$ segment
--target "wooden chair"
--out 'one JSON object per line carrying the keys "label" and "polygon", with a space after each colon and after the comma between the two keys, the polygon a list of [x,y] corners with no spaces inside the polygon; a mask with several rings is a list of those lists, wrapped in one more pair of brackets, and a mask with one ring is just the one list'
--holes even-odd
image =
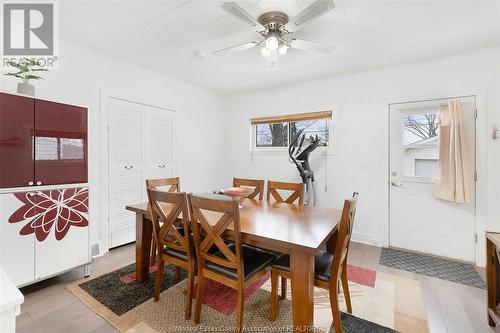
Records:
{"label": "wooden chair", "polygon": [[[157,244],[158,257],[157,264],[157,269],[154,293],[154,302],[158,301],[161,289],[165,261],[169,263],[188,271],[188,278],[185,303],[185,318],[189,319],[191,315],[192,293],[195,271],[195,260],[190,231],[187,197],[186,193],[178,193],[166,192],[152,189],[148,189],[148,196],[151,209],[155,243]],[[184,231],[182,235],[177,229],[175,223],[181,217]],[[164,222],[160,227],[160,218]]]}
{"label": "wooden chair", "polygon": [[[198,267],[198,284],[194,317],[194,323],[199,324],[206,279],[212,279],[238,291],[236,318],[237,332],[242,332],[242,326],[245,288],[251,285],[270,270],[272,261],[276,259],[274,255],[265,251],[250,247],[242,244],[241,239],[239,209],[239,203],[237,199],[218,195],[208,195],[204,196],[190,195],[188,197],[192,213],[192,224]],[[221,237],[225,233],[233,236],[234,243],[227,245]],[[215,253],[211,253],[210,249],[214,244],[220,250]],[[206,235],[203,239],[202,232]],[[232,230],[228,227],[232,224]]]}
{"label": "wooden chair", "polygon": [[[291,204],[298,200],[298,205],[303,205],[305,187],[303,183],[292,183],[272,181],[268,180],[267,193],[267,201],[270,201],[271,196],[278,202],[283,202]],[[281,294],[283,298],[286,297],[287,281],[285,277],[281,277]],[[293,191],[285,201],[277,190]]]}
{"label": "wooden chair", "polygon": [[263,180],[246,179],[238,178],[233,178],[233,187],[239,187],[243,186],[250,187],[254,187],[254,192],[253,192],[247,197],[253,199],[257,197],[258,195],[258,200],[262,200],[263,199],[264,191],[264,185],[265,181]]}
{"label": "wooden chair", "polygon": [[[146,189],[153,189],[164,190],[163,187],[168,187],[167,192],[180,192],[180,180],[178,176],[174,178],[146,179]],[[150,256],[150,262],[156,262],[156,245],[155,240],[156,239],[152,238]],[[178,279],[180,276],[180,270],[177,266],[176,271],[176,278]],[[182,234],[183,230],[183,226],[177,226],[178,231]]]}
{"label": "wooden chair", "polygon": [[160,189],[160,187],[169,186],[170,186],[167,191],[170,192],[180,192],[180,181],[179,177],[174,177],[176,178],[171,178],[151,179],[147,179],[146,182],[146,186],[147,188]]}
{"label": "wooden chair", "polygon": [[[304,193],[304,183],[288,183],[284,182],[268,181],[267,192],[267,201],[270,201],[271,196],[278,202],[283,202],[291,204],[298,200],[298,205],[303,205]],[[292,191],[290,195],[285,201],[277,190],[281,190]]]}
{"label": "wooden chair", "polygon": [[[335,328],[335,332],[342,332],[342,325],[338,299],[339,285],[341,282],[347,307],[347,312],[352,314],[352,308],[347,277],[347,256],[356,210],[358,195],[356,192],[351,199],[345,200],[340,224],[338,230],[329,242],[328,251],[320,251],[315,257],[315,277],[314,282],[315,286],[324,289],[329,290],[331,309]],[[272,286],[270,320],[275,321],[277,312],[277,293],[278,277],[289,279],[291,278],[290,269],[290,259],[289,255],[283,255],[273,263],[271,278],[271,282]]]}

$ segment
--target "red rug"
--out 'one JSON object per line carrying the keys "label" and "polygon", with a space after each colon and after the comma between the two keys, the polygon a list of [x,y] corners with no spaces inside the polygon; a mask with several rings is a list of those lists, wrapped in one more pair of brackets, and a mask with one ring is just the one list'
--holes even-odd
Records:
{"label": "red rug", "polygon": [[[204,304],[226,315],[229,315],[235,311],[237,304],[237,294],[236,290],[209,279],[207,279],[203,303]],[[348,265],[348,280],[352,282],[373,288],[375,286],[376,276],[377,272],[372,270],[352,265]],[[270,277],[270,272],[257,280],[253,285],[245,289],[245,300],[249,297],[267,281]],[[126,284],[128,284],[136,281],[135,272],[121,277],[120,281]],[[151,273],[156,271],[156,264],[149,267],[149,272]],[[196,297],[196,285],[193,291],[193,297]]]}

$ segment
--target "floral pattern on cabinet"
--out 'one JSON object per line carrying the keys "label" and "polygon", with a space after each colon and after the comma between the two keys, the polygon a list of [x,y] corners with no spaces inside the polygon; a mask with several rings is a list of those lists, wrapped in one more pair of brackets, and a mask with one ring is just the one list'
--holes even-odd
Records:
{"label": "floral pattern on cabinet", "polygon": [[8,223],[23,223],[24,225],[18,234],[25,235],[35,234],[36,239],[40,242],[44,241],[52,230],[54,232],[56,240],[60,241],[65,237],[71,227],[88,227],[88,188],[67,188],[65,189],[57,189],[33,192],[12,193],[22,204],[9,218]]}

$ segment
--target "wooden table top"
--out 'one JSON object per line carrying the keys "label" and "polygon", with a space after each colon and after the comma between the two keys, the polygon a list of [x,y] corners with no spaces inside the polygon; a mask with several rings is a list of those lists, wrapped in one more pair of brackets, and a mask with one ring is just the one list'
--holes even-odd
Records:
{"label": "wooden table top", "polygon": [[[282,203],[270,203],[264,200],[244,199],[241,203],[240,214],[242,243],[259,246],[268,245],[270,249],[281,250],[287,252],[297,249],[315,254],[321,246],[325,243],[336,230],[341,218],[342,211],[338,209],[294,205]],[[126,206],[127,210],[142,214],[147,218],[151,217],[148,207],[148,202],[134,205]]]}
{"label": "wooden table top", "polygon": [[496,247],[500,248],[500,233],[494,232],[487,232],[486,235],[488,239],[494,243]]}

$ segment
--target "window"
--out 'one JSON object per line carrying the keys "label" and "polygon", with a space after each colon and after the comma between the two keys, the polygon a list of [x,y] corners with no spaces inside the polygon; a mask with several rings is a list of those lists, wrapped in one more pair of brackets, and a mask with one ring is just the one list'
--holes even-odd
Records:
{"label": "window", "polygon": [[434,179],[437,173],[437,168],[439,156],[440,130],[440,118],[438,110],[428,110],[426,109],[407,113],[403,117],[403,135],[402,139],[404,151],[405,169],[405,177],[419,177],[423,178]]}
{"label": "window", "polygon": [[319,147],[330,147],[330,129],[332,114],[329,110],[329,112],[318,112],[281,116],[251,119],[253,135],[252,136],[252,144],[253,148],[264,150],[270,148],[274,150],[287,150],[290,145],[296,146],[299,144],[297,134],[301,131],[301,135],[304,134],[304,141],[303,146],[307,146],[316,136],[320,139]]}
{"label": "window", "polygon": [[255,146],[258,147],[288,147],[288,123],[275,123],[273,124],[257,124],[255,127],[256,132],[255,139],[256,137]]}
{"label": "window", "polygon": [[420,177],[427,177],[434,178],[436,175],[438,164],[438,160],[436,159],[415,159],[415,176]]}

